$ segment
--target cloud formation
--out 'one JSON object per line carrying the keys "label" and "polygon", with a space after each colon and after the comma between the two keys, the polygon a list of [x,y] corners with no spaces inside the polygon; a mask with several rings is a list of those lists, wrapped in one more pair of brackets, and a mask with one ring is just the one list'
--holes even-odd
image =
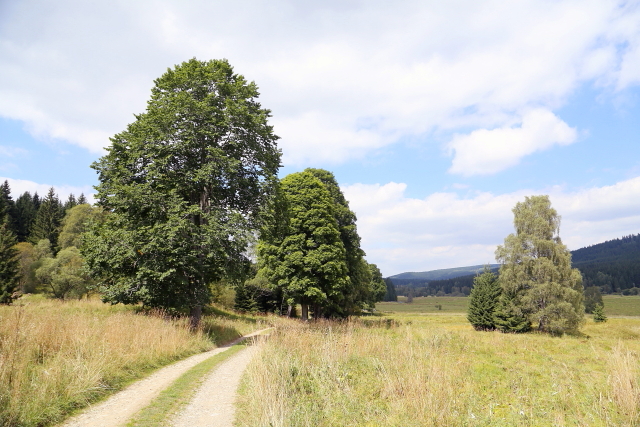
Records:
{"label": "cloud formation", "polygon": [[[37,192],[40,197],[44,197],[52,186],[47,184],[42,184],[27,180],[15,179],[4,177],[0,177],[0,183],[8,180],[11,192],[11,196],[14,201],[22,194],[28,191],[33,195]],[[93,195],[95,194],[95,190],[90,186],[84,186],[80,187],[74,186],[55,186],[54,188],[60,200],[65,202],[71,193],[77,198],[80,194],[84,194],[90,204],[94,202]]]}
{"label": "cloud formation", "polygon": [[419,271],[495,262],[494,251],[513,230],[513,207],[526,196],[548,194],[554,207],[562,217],[560,236],[571,250],[638,232],[640,220],[640,176],[613,185],[568,192],[562,188],[530,189],[499,195],[480,191],[469,197],[462,197],[453,192],[434,193],[423,199],[408,198],[404,195],[407,185],[399,183],[368,185],[358,184],[341,187],[358,218],[358,230],[369,261],[378,264],[385,276],[408,271]]}
{"label": "cloud formation", "polygon": [[[99,3],[64,0],[45,3],[27,0],[1,3],[0,16],[0,116],[25,121],[35,135],[58,138],[98,152],[144,108],[153,81],[168,67],[195,56],[201,59],[228,58],[238,72],[259,84],[263,106],[273,109],[275,132],[281,136],[285,164],[302,166],[317,162],[339,163],[364,156],[407,137],[429,142],[432,135],[458,133],[452,172],[464,169],[488,174],[516,164],[525,155],[571,140],[570,127],[551,114],[581,85],[593,83],[607,91],[621,91],[640,82],[640,12],[635,4],[608,0],[484,2],[467,1],[435,2],[332,1],[317,3],[286,1],[265,2],[149,1]],[[504,138],[509,132],[517,134],[507,154],[491,153],[474,161],[489,137]],[[547,111],[547,128],[536,130],[532,111]]]}
{"label": "cloud formation", "polygon": [[476,130],[467,135],[456,135],[449,144],[449,148],[456,152],[449,172],[468,176],[495,173],[518,164],[521,158],[532,153],[550,148],[553,144],[566,145],[575,142],[577,138],[577,131],[569,126],[548,110],[536,109],[525,114],[520,127],[504,127],[490,130],[484,129]]}

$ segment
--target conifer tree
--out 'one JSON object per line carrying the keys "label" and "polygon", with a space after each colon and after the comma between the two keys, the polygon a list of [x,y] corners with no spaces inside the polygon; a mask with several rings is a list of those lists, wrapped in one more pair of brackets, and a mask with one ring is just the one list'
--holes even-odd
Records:
{"label": "conifer tree", "polygon": [[391,278],[386,278],[385,280],[386,288],[386,292],[383,300],[386,301],[390,301],[397,302],[397,295],[396,290]]}
{"label": "conifer tree", "polygon": [[9,304],[13,301],[15,292],[19,284],[19,263],[18,252],[15,248],[16,242],[15,235],[9,226],[6,214],[0,224],[0,304]]}
{"label": "conifer tree", "polygon": [[87,204],[88,203],[86,198],[84,194],[82,192],[78,198],[77,203],[79,205],[83,204]]}
{"label": "conifer tree", "polygon": [[[537,323],[539,330],[555,334],[577,330],[583,321],[584,315],[582,276],[578,270],[571,268],[571,254],[559,237],[560,216],[551,206],[548,196],[532,196],[517,204],[513,210],[516,233],[506,237],[504,245],[497,246],[496,259],[501,263],[499,281],[506,296],[502,302],[499,311],[505,316],[524,316],[532,323]],[[522,324],[518,318],[518,325]]]}
{"label": "conifer tree", "polygon": [[26,242],[28,239],[30,231],[36,216],[37,211],[30,192],[26,192],[20,195],[16,201],[17,220],[16,229],[16,234],[19,242]]}
{"label": "conifer tree", "polygon": [[64,210],[65,212],[79,204],[73,194],[70,194],[68,197],[67,201],[64,204]]}
{"label": "conifer tree", "polygon": [[57,243],[59,232],[60,223],[62,218],[62,211],[58,197],[53,187],[51,187],[47,195],[43,200],[35,218],[29,237],[30,242],[34,244],[43,239],[48,239],[54,249],[57,247]]}
{"label": "conifer tree", "polygon": [[602,304],[596,304],[593,310],[593,320],[598,323],[605,322],[607,321],[607,318],[604,312],[604,308]]}
{"label": "conifer tree", "polygon": [[495,274],[486,266],[484,271],[481,275],[474,277],[474,285],[471,290],[467,318],[468,320],[476,330],[492,330],[496,329],[495,319],[494,316],[502,290]]}
{"label": "conifer tree", "polygon": [[0,184],[0,214],[2,210],[6,216],[9,228],[15,233],[17,226],[17,214],[15,202],[12,198],[11,194],[10,185],[6,179],[1,186]]}

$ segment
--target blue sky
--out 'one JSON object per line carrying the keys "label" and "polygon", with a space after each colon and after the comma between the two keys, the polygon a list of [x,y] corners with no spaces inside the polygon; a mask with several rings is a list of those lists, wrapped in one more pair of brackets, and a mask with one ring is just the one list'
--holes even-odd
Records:
{"label": "blue sky", "polygon": [[358,226],[368,261],[378,263],[384,275],[493,262],[493,251],[512,230],[511,208],[529,194],[548,194],[563,219],[560,235],[570,250],[640,231],[640,9],[637,2],[605,1],[423,2],[341,1],[316,3],[287,1],[207,2],[84,2],[61,0],[0,2],[0,179],[9,179],[15,197],[25,190],[43,193],[53,184],[63,198],[72,192],[90,194],[98,179],[89,165],[101,156],[110,136],[120,131],[145,107],[153,81],[169,67],[194,56],[200,59],[227,58],[239,73],[259,84],[262,105],[273,110],[272,120],[284,155],[281,176],[312,166],[333,170],[359,220]]}

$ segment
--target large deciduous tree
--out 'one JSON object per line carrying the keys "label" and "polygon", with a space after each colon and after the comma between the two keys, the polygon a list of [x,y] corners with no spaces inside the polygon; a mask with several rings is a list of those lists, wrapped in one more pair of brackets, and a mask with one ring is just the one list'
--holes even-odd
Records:
{"label": "large deciduous tree", "polygon": [[498,309],[506,325],[513,321],[518,327],[525,326],[517,317],[524,317],[532,323],[537,323],[540,330],[557,334],[576,330],[583,322],[584,314],[582,278],[579,270],[571,268],[571,254],[559,237],[560,216],[552,207],[548,196],[532,196],[517,204],[513,210],[515,233],[506,237],[503,245],[497,246],[496,259],[501,263],[499,280],[503,290],[501,305]]}
{"label": "large deciduous tree", "polygon": [[345,300],[351,284],[345,249],[335,215],[334,199],[325,185],[312,173],[306,171],[287,175],[280,183],[279,200],[274,203],[273,213],[270,218],[271,224],[265,225],[257,250],[260,262],[261,274],[282,291],[289,304],[300,303],[302,308],[302,318],[306,320],[311,305],[317,318],[326,309],[335,310],[335,307]]}
{"label": "large deciduous tree", "polygon": [[167,308],[190,308],[193,326],[199,322],[201,308],[210,298],[209,285],[244,266],[247,261],[244,251],[259,210],[269,196],[280,162],[280,153],[276,144],[277,138],[268,122],[270,111],[260,106],[256,85],[235,72],[226,60],[200,61],[192,59],[169,70],[156,80],[146,110],[124,131],[113,137],[107,154],[91,166],[99,172],[96,201],[109,214],[85,236],[83,251],[92,274],[98,279],[105,300],[114,303],[143,303],[148,306]]}

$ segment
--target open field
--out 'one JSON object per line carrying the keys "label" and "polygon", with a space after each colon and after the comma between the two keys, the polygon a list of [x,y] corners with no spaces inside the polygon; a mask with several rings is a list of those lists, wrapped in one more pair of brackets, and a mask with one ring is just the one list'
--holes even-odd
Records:
{"label": "open field", "polygon": [[[411,304],[405,303],[406,297],[398,297],[399,302],[383,302],[376,304],[377,310],[381,312],[416,313],[466,313],[469,297],[448,297],[416,297]],[[608,316],[640,316],[640,296],[632,296],[604,295],[603,298],[605,314]],[[442,309],[437,309],[439,304]]]}
{"label": "open field", "polygon": [[0,426],[43,426],[59,421],[76,409],[107,396],[128,383],[159,367],[186,356],[209,349],[220,343],[229,341],[262,326],[256,319],[235,320],[211,316],[203,317],[203,329],[195,333],[190,332],[186,320],[171,320],[158,315],[136,314],[133,308],[107,305],[95,300],[62,302],[58,301],[33,299],[19,302],[13,306],[0,306]]}
{"label": "open field", "polygon": [[381,318],[377,327],[371,327],[376,319],[358,320],[347,323],[320,322],[315,324],[281,327],[265,345],[263,352],[251,364],[243,380],[237,423],[242,426],[514,426],[631,426],[640,424],[640,319],[614,318],[600,325],[588,319],[581,336],[553,337],[541,334],[508,334],[474,331],[462,314],[422,314],[396,313]]}

